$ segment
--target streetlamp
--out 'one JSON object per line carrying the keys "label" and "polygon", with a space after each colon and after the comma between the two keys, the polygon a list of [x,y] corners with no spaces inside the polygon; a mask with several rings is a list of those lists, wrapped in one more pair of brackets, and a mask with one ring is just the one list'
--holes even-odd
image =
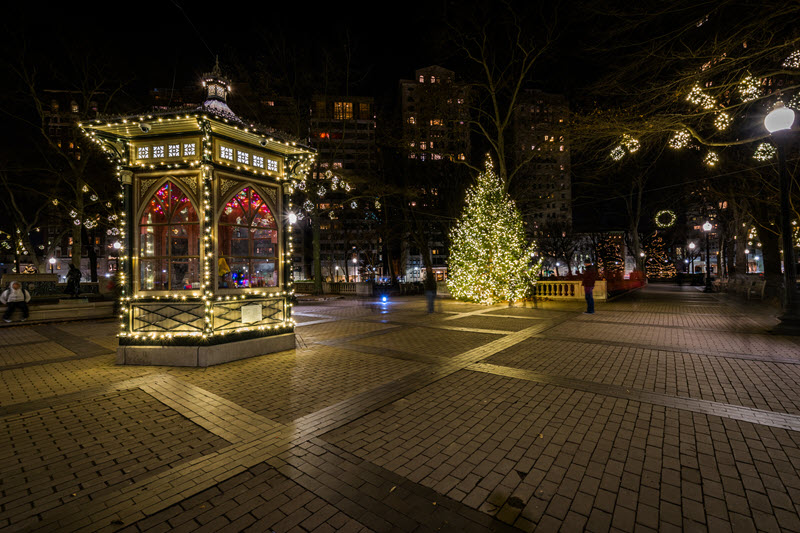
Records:
{"label": "streetlamp", "polygon": [[335,277],[334,282],[338,282],[338,273],[339,267],[337,264],[335,267]]}
{"label": "streetlamp", "polygon": [[703,291],[707,293],[713,292],[710,275],[710,260],[709,239],[709,235],[712,229],[712,224],[706,220],[702,227],[705,234],[705,246],[706,250],[705,265],[706,274],[705,279],[705,287]]}
{"label": "streetlamp", "polygon": [[116,241],[113,243],[113,247],[115,251],[115,271],[118,275],[119,271],[119,254],[122,247],[122,245],[120,241]]}
{"label": "streetlamp", "polygon": [[694,274],[694,251],[696,247],[695,243],[693,242],[688,245],[689,250],[690,248],[691,269],[691,274]]}
{"label": "streetlamp", "polygon": [[54,266],[56,262],[56,259],[53,257],[52,256],[49,260],[50,267],[51,273],[52,275],[54,272]]}
{"label": "streetlamp", "polygon": [[797,307],[800,300],[796,293],[796,272],[790,218],[791,214],[790,201],[790,181],[786,161],[786,153],[787,134],[791,130],[795,117],[794,111],[788,108],[779,99],[764,119],[764,126],[770,133],[777,150],[779,169],[780,215],[783,252],[784,279],[783,312],[779,317],[780,323],[773,329],[774,333],[800,335],[800,311]]}

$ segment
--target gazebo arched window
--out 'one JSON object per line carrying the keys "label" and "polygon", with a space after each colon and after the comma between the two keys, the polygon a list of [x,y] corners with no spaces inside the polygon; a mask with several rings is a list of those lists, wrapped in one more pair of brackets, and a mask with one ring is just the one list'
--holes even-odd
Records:
{"label": "gazebo arched window", "polygon": [[277,253],[278,249],[278,227],[273,214],[260,194],[250,187],[245,187],[232,197],[224,206],[219,219],[218,232],[218,271],[220,288],[271,287],[278,285]]}
{"label": "gazebo arched window", "polygon": [[199,290],[201,286],[200,263],[200,234],[199,219],[191,201],[183,191],[173,182],[165,182],[150,199],[141,217],[139,226],[140,236],[140,251],[139,255],[140,267],[140,289],[145,290]]}

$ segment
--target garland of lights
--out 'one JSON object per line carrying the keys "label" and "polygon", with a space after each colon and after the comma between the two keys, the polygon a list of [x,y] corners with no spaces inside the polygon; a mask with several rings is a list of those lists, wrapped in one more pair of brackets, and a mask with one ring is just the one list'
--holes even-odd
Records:
{"label": "garland of lights", "polygon": [[[663,228],[668,228],[674,225],[677,219],[676,214],[671,210],[662,210],[655,214],[655,222],[658,227]],[[662,217],[667,216],[669,217],[667,221],[663,221]]]}

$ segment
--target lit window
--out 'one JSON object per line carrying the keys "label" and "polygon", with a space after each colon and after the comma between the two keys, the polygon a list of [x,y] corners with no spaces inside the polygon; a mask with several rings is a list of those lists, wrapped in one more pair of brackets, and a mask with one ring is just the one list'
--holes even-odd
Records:
{"label": "lit window", "polygon": [[334,120],[345,120],[353,118],[353,106],[352,102],[334,102]]}
{"label": "lit window", "polygon": [[563,153],[564,149],[564,145],[560,145],[559,150],[560,151],[562,151]]}
{"label": "lit window", "polygon": [[267,162],[267,167],[269,171],[277,172],[278,170],[278,162],[274,160],[268,159]]}
{"label": "lit window", "polygon": [[183,150],[184,156],[191,156],[196,155],[196,147],[194,143],[185,143],[183,146]]}
{"label": "lit window", "polygon": [[171,157],[179,157],[180,155],[180,145],[178,144],[172,144],[168,145],[168,156]]}
{"label": "lit window", "polygon": [[253,156],[253,165],[260,168],[264,168],[264,158],[260,156],[254,155]]}
{"label": "lit window", "polygon": [[441,119],[431,119],[430,121],[430,125],[435,126],[442,126],[443,124],[443,120]]}
{"label": "lit window", "polygon": [[341,169],[343,165],[342,162],[333,162],[333,168],[336,168]]}
{"label": "lit window", "polygon": [[459,98],[458,100],[457,98],[457,102],[458,104],[462,104],[464,103],[464,99],[463,98]]}
{"label": "lit window", "polygon": [[433,154],[432,157],[433,160],[441,160],[442,158],[440,154]]}
{"label": "lit window", "polygon": [[137,158],[140,159],[146,159],[150,157],[149,152],[149,147],[145,146],[143,147],[138,147],[137,150]]}
{"label": "lit window", "polygon": [[[220,266],[219,288],[269,287],[278,285],[277,253],[278,249],[278,237],[277,224],[271,211],[262,197],[253,188],[248,187],[241,190],[226,203],[218,225]],[[226,268],[222,268],[223,262]]]}
{"label": "lit window", "polygon": [[237,161],[238,163],[249,164],[249,154],[246,152],[241,151],[237,150]]}
{"label": "lit window", "polygon": [[461,160],[465,160],[465,155],[464,153],[460,153],[458,156],[458,159]]}
{"label": "lit window", "polygon": [[153,157],[156,158],[163,158],[164,156],[164,146],[154,146],[153,149]]}
{"label": "lit window", "polygon": [[423,142],[420,142],[420,149],[425,150],[427,149],[427,144],[424,140]]}
{"label": "lit window", "polygon": [[435,76],[431,76],[431,83],[436,83],[437,81],[436,77]]}
{"label": "lit window", "polygon": [[360,118],[362,119],[369,118],[369,104],[367,103],[360,103],[359,106],[359,110]]}
{"label": "lit window", "polygon": [[140,221],[139,279],[141,290],[188,290],[200,288],[200,236],[199,219],[190,199],[173,182],[167,182],[152,196]]}
{"label": "lit window", "polygon": [[409,116],[408,119],[408,123],[411,124],[416,124],[416,120],[414,116]]}
{"label": "lit window", "polygon": [[220,150],[220,157],[223,159],[233,160],[233,149],[221,145]]}
{"label": "lit window", "polygon": [[419,83],[424,83],[424,77],[425,76],[421,75],[419,77]]}

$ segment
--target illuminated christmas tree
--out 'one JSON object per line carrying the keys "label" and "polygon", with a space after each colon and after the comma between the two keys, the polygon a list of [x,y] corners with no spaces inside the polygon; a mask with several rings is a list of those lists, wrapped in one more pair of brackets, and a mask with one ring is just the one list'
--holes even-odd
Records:
{"label": "illuminated christmas tree", "polygon": [[673,278],[678,274],[675,265],[670,259],[667,246],[660,236],[656,236],[645,246],[645,250],[647,257],[645,267],[648,278]]}
{"label": "illuminated christmas tree", "polygon": [[491,160],[487,159],[485,172],[478,174],[477,183],[468,189],[463,214],[451,234],[450,267],[448,286],[451,294],[458,299],[488,304],[498,301],[513,301],[524,299],[531,291],[538,265],[532,267],[529,263],[534,247],[526,244],[521,216],[515,204],[504,190],[501,181],[494,172]]}

